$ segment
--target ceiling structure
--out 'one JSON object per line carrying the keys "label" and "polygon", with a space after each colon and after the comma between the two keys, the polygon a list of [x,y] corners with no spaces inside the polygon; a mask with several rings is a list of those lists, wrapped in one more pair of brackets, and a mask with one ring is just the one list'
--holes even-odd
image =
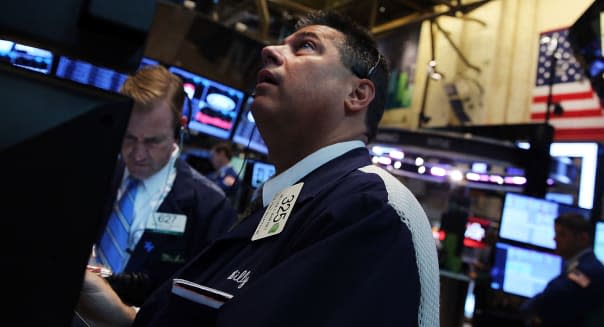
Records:
{"label": "ceiling structure", "polygon": [[437,18],[444,15],[467,19],[475,20],[466,14],[493,0],[294,0],[213,0],[213,1],[197,1],[197,10],[206,15],[215,21],[238,30],[264,43],[273,42],[280,39],[291,32],[294,24],[298,17],[315,10],[330,10],[339,12],[351,17],[360,24],[366,27],[373,35],[378,35],[406,25]]}

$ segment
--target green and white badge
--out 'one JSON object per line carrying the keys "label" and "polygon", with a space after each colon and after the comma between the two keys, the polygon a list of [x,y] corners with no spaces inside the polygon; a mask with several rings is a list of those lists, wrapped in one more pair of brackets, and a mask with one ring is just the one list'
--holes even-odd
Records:
{"label": "green and white badge", "polygon": [[157,212],[151,215],[153,216],[147,222],[146,229],[152,230],[156,232],[162,233],[173,234],[180,234],[184,233],[186,225],[187,220],[187,216],[182,214],[177,214]]}
{"label": "green and white badge", "polygon": [[304,183],[298,183],[283,190],[274,197],[265,212],[252,237],[251,240],[254,241],[267,237],[279,234],[283,229],[293,209]]}

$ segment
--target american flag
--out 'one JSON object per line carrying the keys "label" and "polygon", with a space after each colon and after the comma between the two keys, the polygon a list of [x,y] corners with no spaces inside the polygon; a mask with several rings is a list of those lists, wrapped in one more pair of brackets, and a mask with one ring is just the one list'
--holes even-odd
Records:
{"label": "american flag", "polygon": [[543,122],[545,118],[551,73],[553,47],[547,42],[541,42],[547,37],[557,39],[557,47],[556,51],[559,55],[555,71],[552,103],[560,103],[564,110],[563,115],[559,116],[553,114],[553,107],[550,111],[550,118],[549,123],[555,127],[554,139],[559,140],[604,140],[604,112],[597,95],[593,90],[588,78],[584,76],[582,67],[573,55],[568,38],[568,29],[563,29],[541,33],[540,38],[537,72],[535,87],[532,94],[531,121]]}

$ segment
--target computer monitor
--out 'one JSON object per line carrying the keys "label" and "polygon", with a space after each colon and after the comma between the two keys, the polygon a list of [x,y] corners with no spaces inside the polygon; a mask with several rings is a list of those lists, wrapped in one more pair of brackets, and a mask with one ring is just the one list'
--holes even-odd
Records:
{"label": "computer monitor", "polygon": [[61,56],[58,61],[58,65],[56,71],[56,76],[78,82],[82,84],[91,85],[106,90],[114,92],[118,92],[128,76],[111,69],[97,66],[82,60],[76,60],[65,56]]}
{"label": "computer monitor", "polygon": [[49,74],[51,70],[53,59],[53,55],[50,51],[6,40],[0,39],[0,62],[6,62],[13,65],[46,74]]}
{"label": "computer monitor", "polygon": [[595,224],[594,244],[594,251],[596,256],[600,261],[604,263],[604,221],[600,221]]}
{"label": "computer monitor", "polygon": [[249,96],[240,116],[237,126],[232,138],[233,142],[262,154],[268,154],[268,149],[255,123],[255,120],[251,111],[251,106],[253,102],[253,97]]}
{"label": "computer monitor", "polygon": [[559,275],[563,268],[563,261],[561,257],[554,254],[533,249],[520,247],[498,241],[495,245],[494,263],[491,272],[492,281],[491,288],[497,290],[510,294],[523,297],[531,297],[543,290],[549,281]]}
{"label": "computer monitor", "polygon": [[201,133],[225,140],[229,139],[234,128],[244,97],[244,93],[236,89],[205,78],[176,66],[170,66],[169,70],[182,78],[184,86],[184,90],[189,100],[185,104],[183,110],[186,116],[191,117],[188,124],[189,130],[193,133]]}
{"label": "computer monitor", "polygon": [[[77,60],[64,56],[60,56],[58,62],[55,75],[59,77],[75,81],[82,84],[91,85],[108,91],[119,92],[124,83],[128,77],[128,75],[109,68],[98,66],[82,60]],[[158,61],[143,56],[139,65],[139,69],[146,66],[153,65],[159,65]]]}
{"label": "computer monitor", "polygon": [[157,0],[58,0],[52,1],[21,0],[17,1],[3,1],[0,13],[0,38],[39,47],[74,58],[81,59],[91,63],[129,73],[136,70],[145,49],[148,34],[155,16]]}
{"label": "computer monitor", "polygon": [[[592,142],[553,142],[550,147],[550,154],[553,159],[559,161],[565,160],[571,163],[572,167],[563,168],[563,171],[554,171],[553,173],[568,178],[570,185],[577,184],[578,189],[570,194],[573,198],[573,205],[587,209],[592,209],[596,198],[596,186],[599,148],[598,143]],[[548,193],[553,192],[558,194],[548,196],[554,200],[561,197],[564,187],[557,193],[555,184],[553,190],[550,186]],[[563,165],[556,165],[557,168],[564,167]],[[573,176],[568,176],[570,172]]]}
{"label": "computer monitor", "polygon": [[556,244],[554,240],[555,233],[554,226],[554,219],[562,213],[573,212],[579,213],[584,216],[586,220],[590,220],[590,211],[582,208],[561,204],[543,199],[516,193],[506,193],[504,201],[500,223],[499,238],[554,250]]}
{"label": "computer monitor", "polygon": [[139,67],[139,69],[146,66],[154,65],[158,65],[160,64],[159,61],[147,57],[143,57],[141,60]]}
{"label": "computer monitor", "polygon": [[276,170],[274,165],[265,162],[259,161],[250,161],[251,171],[250,181],[250,185],[254,188],[258,188],[271,177],[275,174]]}
{"label": "computer monitor", "polygon": [[0,92],[2,116],[0,135],[0,179],[5,190],[2,197],[2,218],[0,228],[4,233],[0,240],[0,246],[3,250],[2,260],[5,268],[0,270],[0,279],[4,281],[3,293],[9,300],[3,309],[2,323],[8,326],[69,326],[81,287],[85,269],[95,237],[101,229],[103,212],[107,210],[114,195],[110,183],[113,176],[123,135],[126,128],[132,104],[130,99],[121,95],[83,86],[78,84],[7,65],[0,65]]}
{"label": "computer monitor", "polygon": [[262,184],[264,183],[276,173],[276,169],[273,164],[261,160],[253,159],[246,159],[242,181],[238,199],[238,211],[242,213],[253,198],[255,193],[257,193]]}

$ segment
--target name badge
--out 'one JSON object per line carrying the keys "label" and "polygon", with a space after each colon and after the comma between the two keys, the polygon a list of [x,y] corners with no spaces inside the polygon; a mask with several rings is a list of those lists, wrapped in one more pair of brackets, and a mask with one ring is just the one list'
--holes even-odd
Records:
{"label": "name badge", "polygon": [[156,232],[162,233],[173,234],[180,234],[184,233],[185,228],[187,220],[187,215],[157,212],[151,215],[151,219],[147,220],[146,229],[152,230]]}
{"label": "name badge", "polygon": [[265,212],[251,239],[253,241],[279,234],[283,229],[291,213],[295,203],[302,188],[304,183],[299,183],[285,189],[276,195],[271,202]]}

